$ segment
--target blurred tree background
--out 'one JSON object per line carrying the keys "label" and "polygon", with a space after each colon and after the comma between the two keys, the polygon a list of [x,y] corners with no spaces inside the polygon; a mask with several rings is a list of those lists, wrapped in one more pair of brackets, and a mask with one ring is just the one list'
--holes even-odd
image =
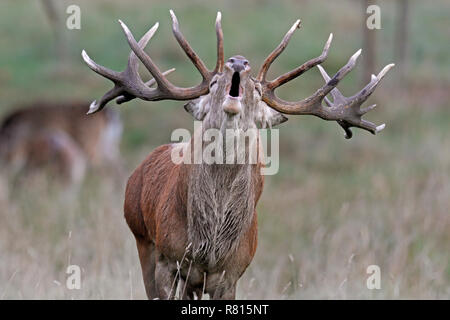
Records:
{"label": "blurred tree background", "polygon": [[[346,140],[338,124],[307,116],[292,116],[280,129],[280,172],[266,179],[266,187],[259,205],[259,246],[256,257],[239,284],[239,298],[450,298],[450,131],[450,2],[445,0],[426,2],[417,0],[373,1],[342,0],[338,1],[201,0],[187,1],[164,0],[102,1],[75,0],[67,1],[4,1],[0,2],[0,117],[21,105],[40,100],[58,101],[100,98],[112,85],[88,69],[81,59],[81,50],[85,49],[96,62],[116,70],[123,70],[130,50],[117,20],[122,18],[138,39],[158,20],[161,26],[146,49],[161,69],[177,68],[170,78],[177,85],[194,85],[201,77],[179,48],[171,32],[169,9],[176,11],[184,35],[210,68],[215,60],[214,20],[217,11],[222,11],[226,58],[239,53],[248,58],[254,73],[297,18],[302,19],[302,26],[270,70],[269,77],[275,77],[320,54],[329,33],[333,31],[334,37],[328,58],[323,65],[330,74],[335,73],[353,53],[362,47],[362,60],[338,87],[346,95],[353,95],[387,64],[393,62],[397,65],[386,77],[367,103],[379,106],[365,117],[378,124],[386,122],[387,128],[376,137],[355,128],[352,140]],[[7,181],[0,181],[0,298],[145,298],[134,241],[122,217],[124,179],[119,191],[110,186],[107,178],[93,171],[78,195],[62,200],[54,194],[28,188],[12,194]],[[126,105],[108,107],[119,109],[124,122],[122,153],[129,174],[155,146],[170,142],[170,133],[177,128],[193,128],[192,118],[182,109],[183,102],[166,101],[153,103],[134,100]],[[324,82],[316,68],[279,90],[279,95],[288,100],[297,100],[312,94]],[[82,265],[84,282],[81,290],[65,290],[65,269],[69,262]],[[368,290],[366,286],[366,267],[373,264],[379,265],[382,273],[382,290]],[[366,9],[372,3],[381,8],[381,30],[366,29]],[[67,6],[72,4],[81,7],[81,30],[66,29]]]}

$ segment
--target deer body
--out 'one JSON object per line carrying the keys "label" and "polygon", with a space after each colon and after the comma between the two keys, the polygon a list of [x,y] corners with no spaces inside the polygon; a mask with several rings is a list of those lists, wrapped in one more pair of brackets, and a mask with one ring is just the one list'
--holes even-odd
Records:
{"label": "deer body", "polygon": [[[246,144],[227,149],[228,140],[222,136],[207,144],[202,140],[202,148],[212,144],[217,147],[220,161],[213,163],[206,161],[199,163],[187,162],[175,163],[171,156],[174,150],[181,151],[187,158],[191,157],[196,143],[194,138],[181,149],[179,144],[163,145],[154,150],[129,178],[126,190],[124,208],[125,218],[136,240],[146,291],[149,298],[170,299],[175,297],[176,282],[181,283],[181,298],[198,298],[206,291],[212,298],[235,299],[236,284],[255,254],[257,239],[257,225],[256,206],[262,192],[264,179],[261,173],[263,162],[259,135],[250,139],[249,148]],[[118,104],[137,98],[148,101],[156,101],[164,99],[188,100],[185,109],[197,120],[202,122],[201,135],[206,134],[207,130],[215,130],[224,133],[229,129],[237,130],[239,138],[255,128],[271,128],[288,120],[283,114],[300,115],[313,115],[326,120],[336,121],[345,131],[347,139],[351,137],[350,127],[358,127],[375,134],[384,128],[361,118],[375,106],[360,109],[361,104],[370,96],[386,73],[393,65],[386,66],[377,76],[373,75],[369,84],[357,94],[351,97],[344,97],[336,87],[339,82],[354,66],[361,51],[356,52],[342,68],[331,78],[319,64],[326,59],[332,38],[331,34],[321,55],[282,75],[271,81],[266,79],[267,71],[272,63],[286,47],[295,30],[301,25],[298,19],[274,51],[267,57],[255,78],[250,76],[251,68],[246,58],[239,55],[224,60],[221,14],[217,15],[216,24],[217,46],[217,61],[214,70],[209,71],[181,33],[176,15],[171,11],[173,32],[179,44],[203,77],[199,85],[189,88],[180,88],[169,82],[165,76],[174,69],[162,73],[143,49],[158,28],[157,23],[137,42],[128,27],[119,20],[132,51],[129,56],[127,68],[120,73],[96,64],[83,49],[82,57],[91,69],[114,83],[114,87],[99,100],[91,104],[89,113],[94,113],[104,108],[109,101],[115,99]],[[295,102],[286,101],[276,96],[274,90],[285,83],[299,76],[317,65],[326,83],[311,96],[303,100]],[[232,149],[237,152],[236,161],[241,154],[248,161],[252,143],[257,146],[257,162],[224,162]],[[138,72],[139,59],[154,78],[144,83]]]}
{"label": "deer body", "polygon": [[38,172],[45,168],[50,169],[54,176],[69,184],[81,182],[84,176],[86,165],[96,166],[107,163],[115,166],[119,160],[119,145],[122,127],[118,113],[113,111],[90,118],[85,115],[89,105],[82,102],[71,102],[59,103],[39,102],[27,107],[17,109],[6,117],[0,127],[0,160],[11,170],[18,173]]}
{"label": "deer body", "polygon": [[[177,270],[177,260],[181,265],[181,273],[179,277],[186,286],[184,298],[193,298],[194,291],[200,298],[203,290],[212,297],[221,298],[234,298],[236,283],[251,261],[256,250],[257,220],[255,208],[263,187],[263,178],[260,174],[259,165],[239,165],[235,166],[174,164],[170,158],[172,145],[163,145],[154,150],[131,176],[127,185],[124,209],[126,220],[136,238],[148,298],[171,298],[175,293],[174,283]],[[229,206],[245,203],[245,207],[240,207],[233,212],[228,212],[224,202]],[[230,225],[234,225],[238,232],[226,234]],[[247,191],[238,193],[234,189]],[[216,231],[224,226],[222,232]],[[201,235],[212,235],[205,238]]]}

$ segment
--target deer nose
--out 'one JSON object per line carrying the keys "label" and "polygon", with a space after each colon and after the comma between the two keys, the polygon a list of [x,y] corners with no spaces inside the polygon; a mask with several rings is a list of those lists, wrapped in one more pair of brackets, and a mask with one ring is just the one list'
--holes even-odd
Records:
{"label": "deer nose", "polygon": [[229,67],[235,72],[241,73],[241,72],[245,70],[248,65],[248,61],[243,57],[239,56],[234,56],[228,60],[229,64]]}
{"label": "deer nose", "polygon": [[241,73],[240,72],[245,69],[245,65],[244,65],[243,61],[239,60],[235,60],[234,64],[233,62],[231,68],[236,72],[237,72]]}

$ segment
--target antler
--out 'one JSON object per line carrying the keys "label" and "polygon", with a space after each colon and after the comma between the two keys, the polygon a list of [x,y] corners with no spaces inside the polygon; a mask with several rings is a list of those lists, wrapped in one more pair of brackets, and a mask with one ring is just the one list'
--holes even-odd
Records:
{"label": "antler", "polygon": [[[347,140],[352,137],[352,132],[349,127],[358,127],[374,134],[378,133],[385,128],[385,124],[378,125],[378,126],[369,121],[362,119],[362,116],[376,107],[375,104],[362,109],[361,106],[374,91],[383,77],[395,64],[389,64],[383,68],[381,72],[377,76],[372,75],[370,83],[358,93],[350,97],[344,97],[340,91],[336,88],[331,90],[331,94],[333,98],[333,103],[325,96],[324,99],[329,108],[329,112],[338,117],[337,121],[345,131]],[[316,67],[318,67],[324,79],[327,83],[331,80],[325,70],[319,65]]]}
{"label": "antler", "polygon": [[[379,82],[384,76],[395,64],[389,64],[380,72],[378,76],[373,75],[370,83],[356,95],[346,98],[336,88],[337,84],[353,69],[361,52],[361,49],[357,51],[341,69],[331,78],[326,73],[320,65],[327,57],[333,35],[331,34],[325,45],[321,55],[308,61],[302,65],[295,69],[278,77],[272,81],[266,81],[266,74],[271,64],[281,53],[286,47],[293,33],[300,25],[300,20],[297,20],[285,36],[279,45],[265,60],[258,74],[257,79],[261,85],[262,98],[269,106],[278,111],[286,114],[301,115],[305,114],[317,116],[325,120],[333,120],[338,122],[344,129],[346,133],[346,138],[352,138],[352,133],[350,127],[358,127],[375,134],[385,128],[385,124],[377,126],[372,123],[361,118],[366,113],[375,107],[371,106],[364,109],[360,109],[361,104],[372,94]],[[313,67],[317,65],[327,83],[311,96],[303,100],[295,102],[286,101],[276,96],[274,90],[285,83],[294,79]],[[333,103],[325,97],[331,92],[333,99]],[[328,107],[321,105],[324,99]]]}
{"label": "antler", "polygon": [[[178,100],[187,100],[194,99],[209,92],[209,82],[215,74],[222,71],[224,63],[223,42],[223,34],[221,24],[221,13],[218,12],[216,20],[217,50],[217,62],[214,71],[209,71],[203,62],[191,47],[182,34],[179,29],[179,24],[174,12],[170,10],[172,21],[172,29],[175,37],[186,54],[198,70],[202,76],[202,81],[199,85],[189,88],[183,88],[175,86],[166,79],[166,75],[175,70],[173,68],[162,73],[149,56],[144,51],[145,46],[152,37],[160,24],[156,23],[137,43],[129,28],[123,22],[118,20],[125,34],[132,51],[129,56],[127,68],[121,72],[114,71],[95,63],[87,54],[83,49],[82,56],[84,60],[92,70],[110,80],[114,83],[114,87],[103,96],[97,104],[97,101],[92,102],[88,114],[94,113],[100,110],[110,101],[116,98],[119,98],[115,101],[119,104],[138,98],[149,101],[154,101],[167,99]],[[154,78],[144,83],[138,72],[138,59],[142,62],[148,71],[152,74]],[[157,88],[150,88],[156,83]]]}

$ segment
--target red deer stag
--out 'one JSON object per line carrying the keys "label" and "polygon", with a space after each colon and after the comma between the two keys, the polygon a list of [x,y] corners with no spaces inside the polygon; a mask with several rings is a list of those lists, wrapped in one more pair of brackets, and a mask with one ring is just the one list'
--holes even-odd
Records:
{"label": "red deer stag", "polygon": [[17,109],[5,117],[0,127],[0,159],[10,172],[17,173],[28,173],[37,172],[47,169],[55,178],[68,185],[75,185],[83,179],[87,165],[97,166],[101,164],[109,163],[116,168],[119,160],[119,145],[122,127],[118,112],[113,111],[90,118],[85,115],[89,107],[89,103],[72,101],[61,103],[40,102]]}
{"label": "red deer stag", "polygon": [[[217,299],[235,299],[236,283],[250,263],[255,253],[257,242],[257,215],[255,209],[263,188],[263,177],[259,171],[263,165],[261,160],[256,164],[177,164],[171,161],[171,153],[177,144],[162,145],[152,152],[132,174],[127,183],[124,207],[125,218],[136,240],[146,291],[149,298],[174,298],[175,291],[174,284],[177,279],[181,284],[181,298],[190,299],[200,295],[204,292]],[[192,100],[184,107],[196,119],[202,121],[202,130],[214,129],[237,128],[244,132],[250,128],[274,126],[287,120],[283,114],[302,115],[314,115],[326,120],[336,121],[345,129],[347,139],[351,137],[350,127],[359,127],[374,134],[385,128],[362,119],[362,115],[371,110],[373,106],[361,110],[361,105],[373,92],[392,64],[387,66],[363,89],[353,97],[345,97],[335,88],[340,80],[352,70],[360,53],[360,49],[331,79],[319,65],[327,58],[332,36],[327,41],[321,55],[271,81],[266,79],[267,71],[272,63],[286,47],[295,30],[300,26],[300,20],[296,21],[275,50],[267,57],[255,78],[250,76],[250,63],[242,56],[234,56],[224,62],[223,41],[220,11],[216,20],[217,50],[217,62],[213,71],[208,70],[204,63],[193,50],[180,31],[176,15],[171,11],[174,37],[203,77],[201,84],[191,88],[181,88],[171,84],[143,49],[159,25],[153,26],[138,43],[127,26],[119,20],[132,51],[129,57],[127,68],[122,72],[113,71],[97,64],[83,51],[82,56],[91,69],[114,83],[114,87],[100,99],[91,104],[90,114],[99,110],[116,97],[119,104],[135,98],[151,101],[167,99],[176,100]],[[317,65],[326,83],[311,96],[301,101],[291,102],[283,100],[275,95],[274,90]],[[138,58],[155,79],[144,83],[138,73]],[[327,98],[328,94],[332,96],[332,101]]]}

